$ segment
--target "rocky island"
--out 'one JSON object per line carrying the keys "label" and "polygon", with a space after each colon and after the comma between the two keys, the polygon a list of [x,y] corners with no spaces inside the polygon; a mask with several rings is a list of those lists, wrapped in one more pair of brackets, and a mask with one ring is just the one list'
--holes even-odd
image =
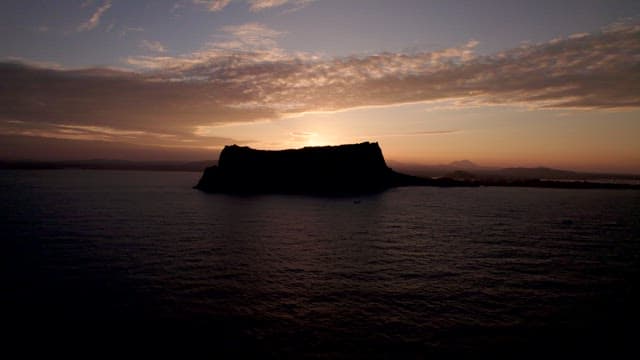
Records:
{"label": "rocky island", "polygon": [[334,146],[306,147],[300,149],[278,150],[259,150],[235,145],[227,146],[221,152],[217,166],[207,167],[195,188],[208,192],[231,193],[299,193],[322,194],[359,194],[380,192],[392,187],[418,185],[434,185],[449,186],[462,184],[449,179],[443,180],[426,179],[399,173],[388,167],[378,143],[364,142],[363,143]]}
{"label": "rocky island", "polygon": [[434,178],[409,175],[397,172],[388,167],[378,143],[372,142],[332,146],[306,147],[299,149],[277,150],[260,150],[235,145],[225,146],[220,155],[217,165],[207,167],[195,188],[206,192],[240,194],[275,193],[290,193],[320,195],[354,195],[381,192],[390,188],[403,186],[475,187],[480,186],[495,186],[582,189],[640,189],[640,185],[578,181],[564,181],[534,178],[509,178],[494,176],[476,178],[472,173],[462,176],[456,173]]}

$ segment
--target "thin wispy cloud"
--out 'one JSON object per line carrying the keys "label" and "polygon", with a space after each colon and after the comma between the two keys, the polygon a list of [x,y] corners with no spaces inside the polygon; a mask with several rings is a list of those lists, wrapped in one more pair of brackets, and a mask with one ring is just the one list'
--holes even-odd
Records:
{"label": "thin wispy cloud", "polygon": [[249,1],[250,5],[250,10],[256,12],[254,11],[259,11],[270,8],[282,6],[288,2],[288,0],[251,0]]}
{"label": "thin wispy cloud", "polygon": [[[214,41],[209,42],[201,49],[191,54],[176,57],[160,56],[134,56],[124,59],[128,64],[142,69],[172,69],[172,70],[154,74],[160,77],[172,76],[172,71],[200,68],[205,72],[204,68],[216,62],[222,64],[229,61],[234,61],[234,67],[241,67],[247,64],[269,63],[291,59],[292,55],[287,53],[282,49],[278,47],[277,39],[285,34],[285,33],[258,23],[246,23],[248,24],[224,26],[220,28],[221,33],[216,36]],[[195,75],[192,79],[201,78],[201,75]]]}
{"label": "thin wispy cloud", "polygon": [[159,41],[143,40],[140,43],[140,47],[145,50],[153,52],[163,53],[167,51],[166,47],[161,43]]}
{"label": "thin wispy cloud", "polygon": [[275,30],[259,23],[247,23],[240,25],[232,25],[224,26],[221,28],[223,32],[228,33],[240,39],[267,38],[275,38],[283,34],[283,32]]}
{"label": "thin wispy cloud", "polygon": [[[250,12],[258,12],[269,9],[276,8],[286,8],[284,12],[293,12],[301,9],[307,6],[317,0],[247,0]],[[223,10],[230,4],[231,0],[193,0],[193,3],[203,7],[209,11],[214,12],[218,12]],[[181,6],[178,2],[175,6]]]}
{"label": "thin wispy cloud", "polygon": [[290,5],[291,7],[285,11],[288,12],[296,11],[311,4],[314,0],[249,0],[250,8],[251,12],[256,12],[268,9],[275,8],[283,7],[285,5]]}
{"label": "thin wispy cloud", "polygon": [[108,0],[103,3],[103,5],[98,8],[87,21],[81,24],[77,28],[77,32],[89,31],[93,29],[98,26],[102,17],[106,11],[110,9],[112,5],[110,0]]}
{"label": "thin wispy cloud", "polygon": [[198,5],[202,5],[206,7],[208,11],[216,12],[222,10],[229,4],[231,0],[193,0],[193,3]]}
{"label": "thin wispy cloud", "polygon": [[579,39],[584,37],[589,36],[589,33],[585,32],[580,32],[582,33],[575,33],[568,36],[569,39]]}
{"label": "thin wispy cloud", "polygon": [[[243,26],[222,28],[228,38],[192,54],[178,57],[152,56],[129,58],[128,62],[143,67],[142,71],[62,70],[13,62],[0,63],[0,77],[5,85],[0,88],[0,120],[5,128],[15,129],[17,120],[21,131],[35,134],[46,123],[58,126],[47,128],[47,134],[70,130],[79,131],[88,127],[118,131],[140,131],[151,134],[172,134],[174,138],[153,138],[166,144],[187,140],[197,144],[205,144],[207,140],[198,130],[209,126],[272,119],[313,111],[335,111],[359,107],[381,106],[452,99],[459,103],[472,103],[478,106],[504,104],[537,108],[591,109],[640,109],[640,26],[633,24],[582,36],[523,46],[489,56],[480,56],[473,52],[478,43],[473,40],[459,46],[432,52],[410,53],[391,53],[331,58],[289,52],[265,45],[283,35],[279,32],[256,24]],[[427,131],[401,136],[413,136],[449,133]],[[63,129],[58,125],[75,126]],[[228,45],[235,40],[239,46]]]}
{"label": "thin wispy cloud", "polygon": [[460,131],[458,130],[427,130],[423,131],[419,131],[399,133],[388,133],[377,136],[390,137],[406,137],[421,136],[438,135],[442,135],[456,133]]}
{"label": "thin wispy cloud", "polygon": [[[220,29],[230,37],[230,41],[239,43],[243,47],[266,47],[273,48],[277,47],[276,39],[284,34],[284,32],[278,31],[258,23],[249,23],[241,25],[235,25],[225,26]],[[215,42],[211,44],[215,47],[221,47],[228,46],[229,42]]]}
{"label": "thin wispy cloud", "polygon": [[375,138],[385,138],[408,137],[435,136],[438,135],[447,135],[461,132],[458,130],[446,129],[448,130],[429,130],[406,132],[395,132],[379,133],[363,135],[358,136],[359,139],[365,140]]}
{"label": "thin wispy cloud", "polygon": [[306,7],[312,3],[316,1],[317,0],[297,0],[292,2],[291,3],[292,6],[286,9],[281,13],[286,14],[287,14],[295,12],[300,10]]}
{"label": "thin wispy cloud", "polygon": [[[121,37],[125,37],[130,34],[133,33],[135,33],[144,32],[144,28],[140,27],[133,27],[127,26],[123,26],[120,28],[119,35]],[[110,23],[109,27],[112,28],[112,27]]]}

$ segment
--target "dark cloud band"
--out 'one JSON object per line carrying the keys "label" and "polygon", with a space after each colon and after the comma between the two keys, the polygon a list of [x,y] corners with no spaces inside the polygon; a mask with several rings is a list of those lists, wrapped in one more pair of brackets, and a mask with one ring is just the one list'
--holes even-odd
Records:
{"label": "dark cloud band", "polygon": [[170,142],[172,138],[205,144],[207,140],[195,134],[197,126],[271,119],[287,114],[309,111],[331,111],[357,107],[460,98],[480,104],[520,104],[537,107],[615,109],[640,107],[640,25],[616,26],[593,35],[582,34],[541,44],[525,46],[490,56],[474,56],[473,48],[477,43],[473,41],[461,47],[438,52],[413,54],[387,53],[361,57],[322,59],[301,55],[283,54],[281,50],[235,48],[231,46],[180,58],[161,57],[145,59],[156,66],[152,72],[130,72],[105,69],[70,70],[50,69],[15,63],[0,63],[0,123],[0,131],[6,133],[12,121],[26,131],[59,125],[101,128],[129,131],[141,136],[145,133],[170,135],[162,141]]}

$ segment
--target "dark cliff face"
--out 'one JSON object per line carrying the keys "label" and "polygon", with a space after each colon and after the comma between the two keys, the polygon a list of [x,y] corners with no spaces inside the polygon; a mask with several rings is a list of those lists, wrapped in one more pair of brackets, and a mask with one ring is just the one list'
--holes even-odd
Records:
{"label": "dark cliff face", "polygon": [[335,146],[313,147],[292,150],[270,151],[258,150],[234,145],[225,147],[221,153],[218,165],[207,168],[196,188],[210,192],[253,193],[275,192],[288,193],[367,193],[381,191],[396,185],[403,176],[392,171],[386,164],[380,148],[377,143],[366,143]]}

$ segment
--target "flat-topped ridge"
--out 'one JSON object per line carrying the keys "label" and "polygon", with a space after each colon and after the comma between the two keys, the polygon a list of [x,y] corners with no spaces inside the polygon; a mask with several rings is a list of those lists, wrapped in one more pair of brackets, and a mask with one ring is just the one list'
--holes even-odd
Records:
{"label": "flat-topped ridge", "polygon": [[210,192],[255,193],[272,192],[297,193],[365,193],[381,191],[399,184],[401,179],[406,183],[411,177],[396,173],[387,166],[378,142],[364,142],[363,143],[332,146],[306,147],[298,149],[276,150],[259,150],[237,145],[225,146],[220,155],[218,165],[207,168],[196,188]]}

